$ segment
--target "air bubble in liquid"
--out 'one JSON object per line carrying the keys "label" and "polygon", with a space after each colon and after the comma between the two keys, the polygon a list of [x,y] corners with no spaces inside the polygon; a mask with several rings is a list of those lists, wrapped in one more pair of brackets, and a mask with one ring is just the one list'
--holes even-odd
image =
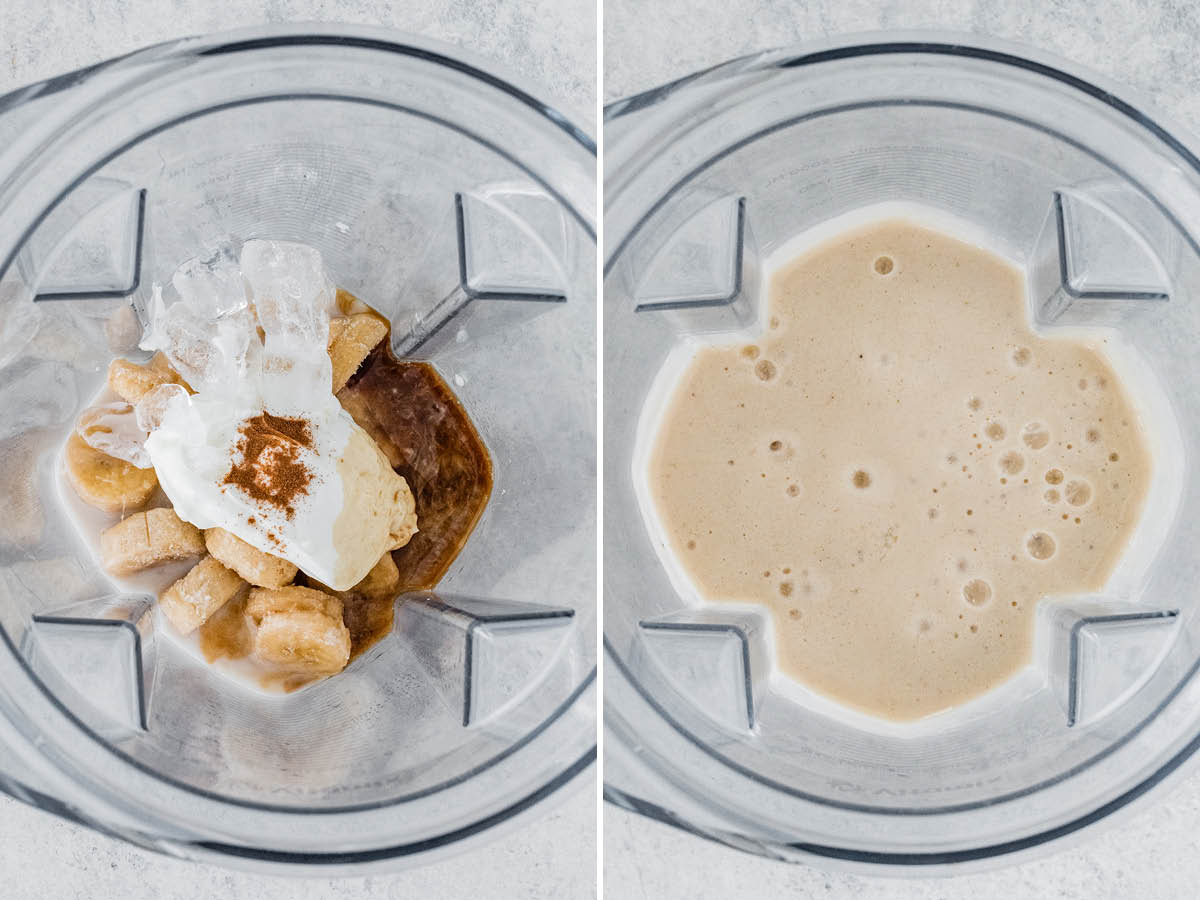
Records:
{"label": "air bubble in liquid", "polygon": [[1092,496],[1092,489],[1088,482],[1081,480],[1071,480],[1066,483],[1064,490],[1064,495],[1068,503],[1074,506],[1082,506],[1087,504],[1090,500]]}
{"label": "air bubble in liquid", "polygon": [[985,581],[981,579],[973,579],[965,584],[962,589],[963,597],[965,601],[973,606],[981,606],[987,603],[991,599],[992,593],[991,586]]}
{"label": "air bubble in liquid", "polygon": [[1050,435],[1047,427],[1044,423],[1037,421],[1033,421],[1026,424],[1022,430],[1022,440],[1028,448],[1035,450],[1039,450],[1047,446],[1050,440]]}
{"label": "air bubble in liquid", "polygon": [[1025,460],[1022,454],[1017,451],[1008,451],[999,458],[998,465],[1001,471],[1009,475],[1015,475],[1021,472],[1025,465]]}
{"label": "air bubble in liquid", "polygon": [[776,366],[770,361],[765,359],[759,361],[755,366],[755,373],[760,380],[764,381],[768,381],[775,377],[777,371]]}
{"label": "air bubble in liquid", "polygon": [[1038,531],[1029,536],[1026,542],[1026,548],[1028,555],[1034,559],[1042,561],[1050,559],[1056,551],[1056,543],[1052,535],[1043,531]]}

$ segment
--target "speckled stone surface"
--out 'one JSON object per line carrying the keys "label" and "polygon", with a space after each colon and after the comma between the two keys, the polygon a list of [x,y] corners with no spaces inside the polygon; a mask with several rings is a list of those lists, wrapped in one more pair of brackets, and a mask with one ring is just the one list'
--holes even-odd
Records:
{"label": "speckled stone surface", "polygon": [[[1200,134],[1200,6],[1188,0],[865,0],[761,0],[749,5],[723,0],[608,0],[605,6],[605,100],[613,100],[743,54],[832,35],[884,29],[943,28],[1018,40],[1090,67],[1140,91],[1183,126]],[[1066,900],[1193,900],[1200,892],[1200,777],[1194,776],[1171,787],[1132,817],[1087,835],[1080,844],[1041,860],[995,871],[946,879],[894,880],[857,877],[762,860],[702,840],[605,805],[605,896],[614,900],[719,900],[778,897],[871,900],[1032,900],[1039,897]]]}
{"label": "speckled stone surface", "polygon": [[1036,861],[981,873],[944,878],[894,879],[853,876],[762,859],[720,846],[606,804],[604,809],[605,897],[611,900],[766,900],[773,897],[794,900],[1097,900],[1195,900],[1200,880],[1200,780],[1195,776],[1153,806],[1125,822],[1094,832],[1077,846]]}
{"label": "speckled stone surface", "polygon": [[[0,5],[0,92],[163,40],[244,25],[320,20],[391,26],[457,44],[506,65],[537,92],[593,133],[596,82],[595,11],[591,0],[245,0],[50,0],[5,0]],[[595,896],[595,790],[590,774],[565,797],[553,799],[540,820],[470,853],[406,873],[369,878],[301,879],[255,876],[176,860],[139,850],[0,796],[0,896],[7,900],[210,900],[323,900],[435,898],[576,900]]]}
{"label": "speckled stone surface", "polygon": [[575,122],[593,132],[596,85],[596,15],[593,0],[279,0],[58,0],[4,0],[0,7],[0,92],[165,40],[238,27],[289,22],[331,21],[391,27],[455,44],[505,65],[540,95],[555,103]]}

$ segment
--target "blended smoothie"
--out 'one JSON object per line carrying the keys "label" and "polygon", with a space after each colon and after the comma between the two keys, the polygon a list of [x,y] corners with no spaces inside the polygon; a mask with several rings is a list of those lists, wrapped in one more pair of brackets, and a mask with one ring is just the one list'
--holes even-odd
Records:
{"label": "blended smoothie", "polygon": [[648,457],[648,493],[669,548],[704,601],[766,604],[772,614],[780,671],[839,703],[885,719],[912,720],[970,700],[1006,681],[1031,660],[1035,609],[1040,600],[1101,590],[1131,538],[1150,484],[1152,459],[1134,407],[1104,352],[1103,340],[1041,337],[1030,328],[1023,271],[992,252],[906,219],[892,217],[845,231],[778,268],[770,279],[765,330],[751,342],[699,346],[672,388]]}

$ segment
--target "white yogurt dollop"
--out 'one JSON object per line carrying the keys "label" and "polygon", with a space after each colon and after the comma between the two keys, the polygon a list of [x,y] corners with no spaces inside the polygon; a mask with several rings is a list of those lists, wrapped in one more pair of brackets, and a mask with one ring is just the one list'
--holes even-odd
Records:
{"label": "white yogurt dollop", "polygon": [[[168,389],[152,392],[138,404],[139,421],[157,424],[144,444],[160,483],[180,517],[200,528],[221,527],[262,551],[288,559],[308,575],[335,589],[346,589],[358,582],[386,551],[405,544],[417,526],[411,492],[367,434],[350,418],[331,391],[331,365],[327,350],[330,314],[336,312],[336,291],[315,248],[281,242],[248,241],[236,262],[225,250],[209,260],[186,262],[171,280],[178,297],[169,306],[156,286],[142,349],[161,350],[196,393]],[[308,475],[303,491],[289,498],[286,508],[257,499],[227,476],[240,455],[245,422],[264,413],[305,421],[310,444],[287,447]]]}

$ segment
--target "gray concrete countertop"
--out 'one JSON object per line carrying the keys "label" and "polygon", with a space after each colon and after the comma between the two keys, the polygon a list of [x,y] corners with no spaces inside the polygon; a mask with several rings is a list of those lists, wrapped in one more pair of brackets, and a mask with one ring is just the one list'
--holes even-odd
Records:
{"label": "gray concrete countertop", "polygon": [[[405,0],[235,0],[214,3],[208,0],[4,0],[0,7],[0,93],[159,41],[240,26],[291,21],[335,21],[389,26],[460,45],[506,66],[593,134],[596,87],[595,8],[592,0]],[[193,900],[210,897],[225,900],[398,900],[410,898],[538,898],[576,900],[595,896],[595,789],[590,776],[566,796],[552,798],[542,818],[478,850],[421,869],[392,876],[330,880],[254,876],[155,855],[61,820],[0,796],[0,895],[7,900]]]}
{"label": "gray concrete countertop", "polygon": [[[1200,134],[1200,6],[1181,0],[1003,0],[757,0],[753,3],[731,3],[726,0],[606,0],[604,24],[604,97],[607,102],[747,53],[833,35],[866,31],[927,28],[952,29],[1020,41],[1085,65],[1137,90],[1191,132]],[[605,805],[605,895],[613,900],[727,900],[731,898],[860,898],[864,900],[962,900],[1154,898],[1160,900],[1196,898],[1200,876],[1200,776],[1179,783],[1133,817],[1090,833],[1081,844],[1039,861],[987,873],[952,878],[899,881],[847,876],[757,859]]]}

